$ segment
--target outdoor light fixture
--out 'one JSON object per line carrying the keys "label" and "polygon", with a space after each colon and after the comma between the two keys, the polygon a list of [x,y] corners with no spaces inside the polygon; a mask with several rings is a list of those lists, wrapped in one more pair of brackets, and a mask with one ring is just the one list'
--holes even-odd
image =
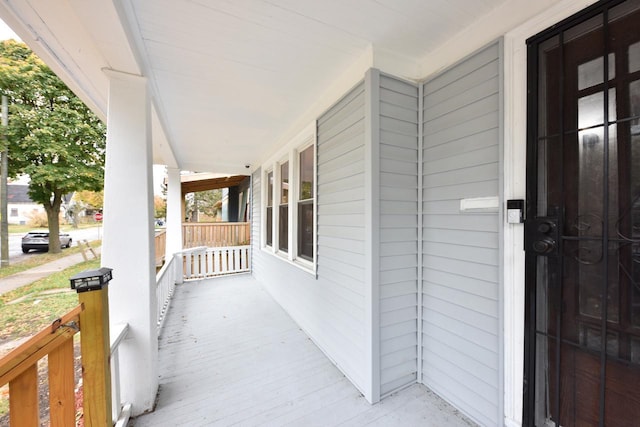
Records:
{"label": "outdoor light fixture", "polygon": [[81,272],[70,278],[71,289],[75,289],[78,293],[102,289],[112,278],[112,269],[110,268],[104,267],[97,270],[88,270]]}

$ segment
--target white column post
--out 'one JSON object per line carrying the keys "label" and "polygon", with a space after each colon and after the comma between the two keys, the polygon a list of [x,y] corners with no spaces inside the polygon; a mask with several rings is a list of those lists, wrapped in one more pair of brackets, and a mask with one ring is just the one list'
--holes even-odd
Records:
{"label": "white column post", "polygon": [[168,167],[167,170],[168,178],[167,197],[166,238],[166,255],[165,259],[168,260],[177,252],[182,250],[182,199],[180,173],[180,169]]}
{"label": "white column post", "polygon": [[129,323],[129,335],[119,348],[121,397],[123,401],[131,403],[133,416],[152,410],[158,387],[158,371],[157,306],[155,276],[155,256],[153,220],[152,159],[150,115],[150,101],[145,78],[111,70],[104,70],[110,81],[107,126],[104,203],[104,235],[102,245],[102,265],[113,269],[113,280],[109,285],[110,325]]}

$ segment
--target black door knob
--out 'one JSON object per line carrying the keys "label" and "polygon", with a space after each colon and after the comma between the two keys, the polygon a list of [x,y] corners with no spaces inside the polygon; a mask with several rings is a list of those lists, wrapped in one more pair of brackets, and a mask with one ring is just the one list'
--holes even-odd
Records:
{"label": "black door knob", "polygon": [[551,237],[545,237],[540,240],[535,241],[533,244],[533,250],[540,254],[547,254],[553,251],[556,247],[556,243]]}
{"label": "black door knob", "polygon": [[546,234],[552,232],[556,225],[551,222],[542,222],[538,224],[537,228],[539,233]]}

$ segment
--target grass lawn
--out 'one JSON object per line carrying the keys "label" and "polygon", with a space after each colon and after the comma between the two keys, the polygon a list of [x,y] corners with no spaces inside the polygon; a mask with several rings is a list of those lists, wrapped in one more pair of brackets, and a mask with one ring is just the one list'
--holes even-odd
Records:
{"label": "grass lawn", "polygon": [[[81,263],[17,289],[0,296],[0,344],[18,339],[32,336],[78,305],[78,297],[76,292],[70,289],[69,278],[82,271],[90,269],[96,269],[100,267],[100,258]],[[0,417],[6,416],[8,409],[8,384],[0,388]],[[43,256],[32,261],[42,260]],[[63,255],[70,254],[66,250]]]}
{"label": "grass lawn", "polygon": [[[33,254],[32,257],[24,261],[14,264],[12,264],[7,267],[0,268],[0,279],[16,273],[30,269],[55,260],[64,257],[81,252],[81,248],[77,245],[67,249],[63,249],[60,253],[56,254],[43,253],[39,254]],[[96,240],[89,243],[92,248],[98,248],[101,244],[101,240]]]}
{"label": "grass lawn", "polygon": [[[81,263],[20,288],[10,292],[0,295],[0,340],[0,344],[10,341],[31,336],[48,326],[57,318],[74,308],[78,303],[77,292],[70,290],[69,278],[81,271],[100,268],[100,259]],[[8,386],[0,387],[0,418],[8,413]]]}
{"label": "grass lawn", "polygon": [[0,295],[0,325],[4,325],[0,331],[0,343],[30,336],[47,326],[53,321],[70,310],[78,304],[77,292],[70,290],[69,278],[81,271],[100,268],[100,259],[81,263],[20,288],[10,292]]}

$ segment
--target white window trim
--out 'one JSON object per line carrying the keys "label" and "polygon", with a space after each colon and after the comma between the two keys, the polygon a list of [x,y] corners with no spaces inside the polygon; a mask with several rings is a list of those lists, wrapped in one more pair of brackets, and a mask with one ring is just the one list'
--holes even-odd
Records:
{"label": "white window trim", "polygon": [[[293,168],[293,175],[295,178],[293,181],[293,191],[295,191],[295,205],[294,209],[290,209],[290,218],[291,224],[290,229],[296,231],[290,234],[290,250],[295,256],[297,262],[315,272],[315,268],[317,256],[317,159],[316,155],[317,145],[314,137],[308,140],[293,151],[292,155],[294,159]],[[312,261],[307,260],[298,256],[298,225],[299,221],[298,212],[300,176],[300,154],[310,147],[313,147],[313,174],[314,178],[313,191],[313,199],[314,219],[312,236],[313,240],[312,244],[314,248]]]}
{"label": "white window trim", "polygon": [[289,162],[288,174],[289,186],[289,198],[287,202],[288,224],[290,229],[290,221],[291,217],[290,212],[291,190],[291,167],[290,156],[287,157],[283,158],[275,164],[274,169],[276,171],[274,174],[274,199],[273,230],[274,236],[273,249],[274,253],[286,259],[290,259],[289,254],[291,250],[290,243],[290,234],[288,229],[287,235],[288,242],[287,251],[282,251],[280,248],[280,240],[279,227],[282,186],[281,173],[281,166],[285,163]]}
{"label": "white window trim", "polygon": [[[317,207],[317,188],[318,184],[317,169],[317,123],[313,121],[286,145],[279,150],[261,165],[263,183],[262,187],[261,208],[262,215],[261,224],[261,249],[266,253],[270,254],[315,276],[317,272],[317,220],[318,216]],[[298,219],[299,181],[300,164],[299,153],[313,145],[314,159],[313,165],[314,173],[314,196],[313,200],[314,218],[313,243],[314,251],[313,262],[297,256],[298,248],[298,236],[297,231]],[[279,211],[281,190],[280,171],[280,166],[287,161],[289,162],[289,187],[288,210],[288,252],[279,250]],[[273,233],[272,246],[266,246],[266,216],[268,183],[267,178],[271,171],[274,175],[272,226]]]}
{"label": "white window trim", "polygon": [[[261,234],[260,248],[268,251],[272,251],[273,245],[273,233],[272,236],[272,241],[271,245],[267,245],[267,231],[266,227],[267,209],[268,188],[269,184],[268,179],[269,174],[273,172],[273,168],[266,169],[262,168],[261,203],[261,221],[260,236]],[[273,217],[273,199],[272,201],[272,219]]]}

